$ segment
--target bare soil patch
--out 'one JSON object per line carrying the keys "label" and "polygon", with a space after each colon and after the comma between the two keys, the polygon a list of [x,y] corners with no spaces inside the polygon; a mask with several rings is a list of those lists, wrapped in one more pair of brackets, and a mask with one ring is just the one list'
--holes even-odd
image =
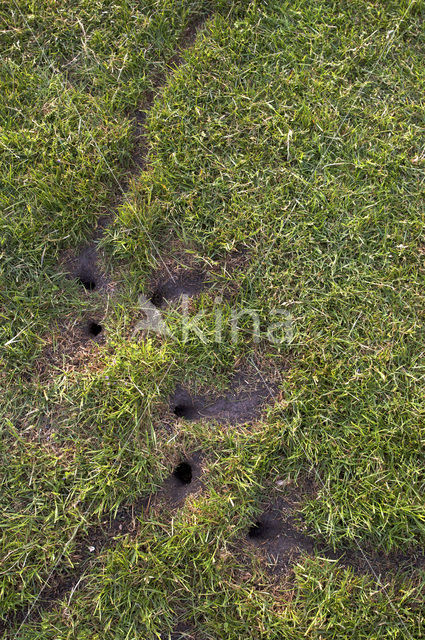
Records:
{"label": "bare soil patch", "polygon": [[181,386],[177,387],[170,399],[170,408],[176,417],[188,420],[199,420],[204,419],[215,420],[233,425],[243,424],[258,419],[266,405],[273,402],[278,392],[276,381],[268,381],[258,375],[254,376],[240,373],[235,376],[230,385],[229,391],[224,395],[217,397],[211,397],[207,395],[191,395],[188,390]]}
{"label": "bare soil patch", "polygon": [[197,636],[194,633],[193,629],[186,623],[179,623],[171,634],[165,633],[160,636],[161,640],[197,640]]}
{"label": "bare soil patch", "polygon": [[300,502],[296,503],[295,492],[291,491],[286,495],[278,495],[273,497],[246,532],[246,544],[259,551],[266,564],[268,570],[274,575],[279,577],[288,574],[290,568],[302,554],[315,555],[337,562],[341,567],[349,567],[357,573],[368,575],[381,583],[398,577],[413,576],[419,570],[425,570],[425,555],[421,549],[412,549],[405,553],[397,552],[386,553],[378,550],[360,546],[342,547],[335,551],[324,541],[306,530],[300,510]]}
{"label": "bare soil patch", "polygon": [[106,343],[106,334],[102,323],[103,311],[99,309],[82,319],[71,318],[64,320],[62,326],[55,328],[50,335],[46,337],[46,343],[41,356],[35,364],[34,372],[40,381],[46,381],[55,369],[70,372],[86,365],[88,360],[93,361],[93,357],[98,347]]}
{"label": "bare soil patch", "polygon": [[97,241],[101,236],[104,229],[104,225],[100,224],[94,233],[91,243],[81,248],[73,254],[69,252],[66,253],[63,260],[63,266],[68,278],[74,279],[81,287],[83,291],[89,293],[94,291],[104,293],[112,288],[109,280],[100,265],[99,255],[97,247]]}
{"label": "bare soil patch", "polygon": [[189,495],[200,492],[202,485],[201,479],[202,471],[202,455],[199,451],[188,458],[183,459],[174,466],[173,472],[165,481],[162,487],[155,496],[155,503],[159,508],[168,511],[176,510],[182,506]]}
{"label": "bare soil patch", "polygon": [[179,299],[182,295],[186,295],[190,297],[197,295],[202,291],[206,283],[206,274],[200,270],[196,269],[190,270],[191,269],[178,272],[175,275],[171,274],[166,280],[158,280],[153,287],[150,296],[150,300],[153,305],[159,308],[163,308],[169,303]]}

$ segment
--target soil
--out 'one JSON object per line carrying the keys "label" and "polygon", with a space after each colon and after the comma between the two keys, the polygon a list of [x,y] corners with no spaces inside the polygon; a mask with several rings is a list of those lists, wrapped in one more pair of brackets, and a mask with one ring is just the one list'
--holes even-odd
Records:
{"label": "soil", "polygon": [[188,390],[183,387],[177,387],[170,399],[170,410],[179,418],[190,420],[212,419],[232,425],[244,424],[258,419],[265,405],[271,403],[277,395],[277,385],[273,382],[268,382],[259,376],[249,377],[239,374],[233,379],[228,393],[216,398],[205,395],[191,395]]}
{"label": "soil", "polygon": [[189,494],[198,493],[202,487],[201,477],[202,473],[202,454],[198,452],[189,458],[180,461],[174,469],[172,474],[167,478],[162,487],[155,497],[155,501],[159,508],[168,511],[174,511],[182,507]]}
{"label": "soil", "polygon": [[247,532],[247,541],[250,546],[259,550],[266,563],[268,570],[275,574],[286,574],[291,566],[302,553],[313,554],[315,547],[314,540],[300,530],[295,523],[295,515],[291,501],[281,496],[277,496],[265,508],[261,514],[252,524]]}
{"label": "soil", "polygon": [[200,293],[204,287],[206,282],[206,274],[200,270],[195,269],[193,270],[186,270],[171,276],[165,280],[156,282],[150,294],[150,300],[153,305],[159,308],[164,308],[169,303],[180,298],[183,294],[191,297]]}
{"label": "soil", "polygon": [[[75,255],[68,255],[65,264],[65,270],[69,273],[68,277],[75,279],[82,289],[88,293],[95,291],[104,292],[111,286],[106,276],[99,266],[99,258],[95,238],[90,244],[85,246]],[[104,228],[101,226],[97,230],[95,235],[100,237]]]}
{"label": "soil", "polygon": [[196,636],[194,634],[193,630],[190,626],[185,623],[179,623],[171,634],[167,633],[160,634],[160,640],[196,640]]}
{"label": "soil", "polygon": [[62,327],[46,338],[47,343],[42,352],[42,356],[37,361],[34,368],[34,372],[40,381],[47,379],[57,367],[68,372],[86,365],[88,360],[93,361],[93,354],[97,347],[106,342],[105,332],[101,320],[104,311],[100,310],[96,313],[79,320],[74,319],[64,320]]}
{"label": "soil", "polygon": [[412,576],[416,571],[425,569],[425,557],[422,550],[417,549],[407,553],[387,553],[369,548],[354,547],[342,548],[334,551],[323,541],[307,532],[299,510],[294,509],[293,493],[291,497],[275,496],[247,531],[246,541],[249,546],[258,550],[265,561],[268,570],[277,577],[287,574],[292,564],[303,554],[312,556],[316,554],[323,558],[337,562],[339,566],[353,569],[357,573],[370,576],[377,581],[384,582],[403,573]]}

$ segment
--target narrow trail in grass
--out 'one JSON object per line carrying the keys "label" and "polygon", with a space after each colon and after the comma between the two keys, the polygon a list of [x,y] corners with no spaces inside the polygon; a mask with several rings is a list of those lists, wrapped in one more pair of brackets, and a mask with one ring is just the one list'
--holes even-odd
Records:
{"label": "narrow trail in grass", "polygon": [[[113,176],[117,184],[119,194],[114,206],[114,212],[125,202],[132,180],[148,168],[147,158],[149,150],[146,132],[146,122],[148,114],[161,90],[167,83],[170,77],[183,63],[182,53],[192,46],[198,33],[212,15],[195,16],[187,25],[182,35],[176,52],[167,63],[168,71],[159,73],[152,79],[153,89],[146,92],[143,102],[133,114],[135,146],[132,157],[132,165],[124,182],[120,182]],[[96,310],[96,325],[106,315],[108,294],[114,293],[115,286],[101,267],[98,247],[106,230],[114,222],[115,212],[111,214],[100,218],[90,240],[77,252],[68,254],[63,261],[63,266],[68,277],[78,282],[85,294],[99,293],[104,300],[103,308]],[[91,332],[85,330],[86,322],[80,323],[69,322],[65,329],[66,339],[60,339],[61,348],[57,348],[55,354],[53,349],[48,347],[41,357],[36,369],[39,376],[51,370],[52,365],[62,362],[63,355],[75,352],[90,346]],[[160,296],[162,301],[166,299],[171,300],[182,294],[193,295],[201,291],[205,275],[195,271],[187,280],[170,270],[153,241],[148,238],[152,252],[168,275],[162,291],[152,293],[156,304]]]}
{"label": "narrow trail in grass", "polygon": [[319,540],[311,535],[307,530],[300,530],[300,523],[303,519],[299,510],[299,504],[294,507],[292,500],[297,499],[296,493],[293,497],[289,496],[278,496],[271,501],[250,527],[247,533],[247,541],[250,547],[260,552],[261,557],[271,574],[278,577],[287,574],[289,569],[302,554],[312,555],[316,554],[328,560],[336,562],[339,566],[352,569],[356,574],[367,575],[384,582],[391,581],[395,576],[403,574],[411,576],[425,568],[425,557],[422,549],[414,549],[404,553],[398,552],[380,553],[370,548],[356,547],[343,547],[333,551],[324,540]]}
{"label": "narrow trail in grass", "polygon": [[[16,635],[23,624],[39,620],[43,612],[68,593],[72,594],[78,586],[97,554],[112,546],[117,535],[131,534],[136,528],[136,518],[149,512],[151,508],[159,503],[163,503],[170,512],[174,511],[182,505],[188,495],[200,488],[200,456],[194,456],[193,461],[181,463],[188,465],[190,470],[190,481],[177,469],[164,483],[159,491],[127,508],[120,509],[117,515],[106,520],[109,524],[90,527],[85,536],[76,536],[75,562],[71,574],[54,568],[48,580],[39,591],[33,603],[4,617],[0,624],[0,635],[5,635],[8,630],[14,631],[18,627]],[[177,50],[168,63],[168,73],[162,73],[153,78],[154,90],[148,92],[142,104],[135,114],[135,151],[133,155],[133,166],[125,184],[119,184],[122,202],[125,198],[131,179],[147,169],[148,145],[146,135],[146,121],[148,113],[162,88],[166,85],[170,77],[184,61],[182,55],[184,51],[193,45],[197,35],[212,15],[195,16],[189,21],[183,33]],[[99,268],[98,244],[108,226],[113,222],[114,214],[100,219],[91,239],[79,253],[68,260],[69,276],[77,280],[88,294],[94,291],[108,294],[108,278]],[[102,337],[103,327],[98,320],[99,312],[95,318],[85,323],[83,331],[79,325],[68,342],[72,345],[72,349],[78,349],[79,344]],[[163,293],[164,299],[175,297],[176,291],[186,293],[186,284],[180,282],[179,277],[170,271],[155,246],[151,243],[152,247],[168,274],[169,279]],[[188,295],[199,293],[204,279],[196,275],[197,285],[189,287]],[[52,353],[47,360],[48,369],[52,364]]]}
{"label": "narrow trail in grass", "polygon": [[[201,17],[194,17],[188,24],[181,37],[177,51],[168,62],[168,73],[161,73],[153,78],[153,90],[147,91],[143,102],[133,115],[135,122],[134,136],[135,142],[132,167],[124,184],[119,184],[121,195],[121,201],[116,204],[115,209],[121,204],[128,191],[131,180],[148,168],[147,158],[149,150],[146,133],[146,122],[148,114],[161,90],[167,83],[170,77],[184,62],[182,55],[184,51],[193,46],[197,35],[212,15],[205,15]],[[92,240],[76,259],[77,269],[74,274],[87,290],[93,290],[98,286],[95,279],[97,264],[97,245],[105,230],[113,222],[114,214],[102,218]],[[155,246],[151,243],[152,248],[157,255],[162,265],[168,270],[164,261]],[[172,283],[176,278],[169,272]],[[99,286],[104,286],[105,282],[100,282]]]}
{"label": "narrow trail in grass", "polygon": [[258,418],[266,405],[271,405],[275,402],[278,391],[278,382],[265,380],[263,376],[245,376],[241,373],[231,381],[229,392],[219,397],[210,397],[203,395],[192,396],[182,385],[176,388],[170,400],[171,409],[175,416],[191,421],[204,419],[216,421],[233,426],[250,422]]}

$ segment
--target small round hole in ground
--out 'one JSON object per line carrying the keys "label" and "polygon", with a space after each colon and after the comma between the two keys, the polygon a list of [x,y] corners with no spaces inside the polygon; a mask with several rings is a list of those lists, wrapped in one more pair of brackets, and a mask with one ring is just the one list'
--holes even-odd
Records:
{"label": "small round hole in ground", "polygon": [[86,290],[91,291],[93,291],[96,287],[96,283],[94,279],[85,277],[84,276],[80,276],[79,275],[78,280]]}
{"label": "small round hole in ground", "polygon": [[164,301],[164,297],[162,292],[160,291],[162,290],[157,289],[157,290],[153,292],[150,298],[150,302],[156,307],[160,307]]}
{"label": "small round hole in ground", "polygon": [[176,416],[188,419],[192,418],[194,415],[194,408],[192,404],[188,403],[179,403],[174,407],[173,411]]}
{"label": "small round hole in ground", "polygon": [[265,532],[265,528],[264,524],[260,521],[259,520],[252,524],[248,531],[248,537],[251,538],[260,538]]}
{"label": "small round hole in ground", "polygon": [[89,325],[88,330],[90,335],[94,337],[98,336],[102,331],[103,329],[102,325],[99,324],[93,321],[89,323]]}
{"label": "small round hole in ground", "polygon": [[190,484],[192,480],[192,470],[191,465],[187,462],[181,462],[176,467],[173,472],[174,477],[178,480],[183,484]]}

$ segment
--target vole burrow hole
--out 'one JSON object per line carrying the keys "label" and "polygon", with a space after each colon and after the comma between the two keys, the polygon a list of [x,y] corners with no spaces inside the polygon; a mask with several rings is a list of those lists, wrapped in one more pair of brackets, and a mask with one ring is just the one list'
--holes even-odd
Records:
{"label": "vole burrow hole", "polygon": [[163,293],[160,289],[156,289],[152,294],[150,298],[150,303],[156,307],[161,307],[164,301],[164,297]]}
{"label": "vole burrow hole", "polygon": [[180,418],[190,419],[194,417],[195,411],[193,404],[189,403],[179,403],[174,406],[173,411],[174,415]]}
{"label": "vole burrow hole", "polygon": [[93,278],[87,277],[83,275],[79,275],[77,279],[82,286],[88,291],[92,291],[96,289],[96,282]]}
{"label": "vole burrow hole", "polygon": [[88,326],[88,331],[89,335],[93,337],[97,337],[103,330],[103,326],[99,324],[94,321],[91,321]]}
{"label": "vole burrow hole", "polygon": [[262,537],[265,533],[266,529],[264,523],[259,520],[256,521],[256,522],[251,525],[248,531],[248,537],[253,539]]}
{"label": "vole burrow hole", "polygon": [[186,485],[191,483],[192,479],[192,469],[191,465],[187,462],[181,462],[174,468],[173,475],[181,484]]}

